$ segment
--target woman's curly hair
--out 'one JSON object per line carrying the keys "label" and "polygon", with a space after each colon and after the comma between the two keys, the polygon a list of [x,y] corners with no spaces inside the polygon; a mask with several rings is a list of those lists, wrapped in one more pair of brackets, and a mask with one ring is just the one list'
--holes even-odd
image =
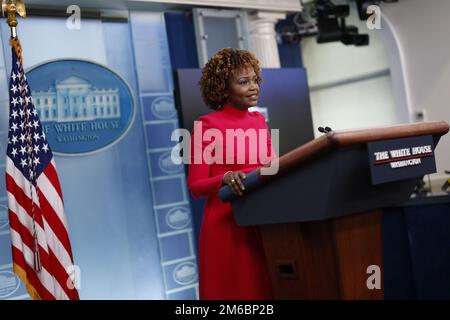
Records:
{"label": "woman's curly hair", "polygon": [[225,92],[226,91],[229,78],[244,69],[249,67],[253,68],[256,75],[258,84],[262,83],[261,72],[259,62],[253,53],[244,50],[229,48],[223,48],[213,55],[205,65],[202,71],[202,75],[199,84],[201,89],[202,97],[206,105],[212,109],[217,110],[223,105],[226,99]]}

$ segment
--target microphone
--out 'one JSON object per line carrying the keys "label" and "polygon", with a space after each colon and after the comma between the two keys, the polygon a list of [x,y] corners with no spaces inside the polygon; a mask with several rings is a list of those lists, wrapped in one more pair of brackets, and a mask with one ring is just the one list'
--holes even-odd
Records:
{"label": "microphone", "polygon": [[318,131],[325,134],[332,131],[332,129],[330,127],[326,126],[325,128],[320,126],[319,128],[318,126]]}

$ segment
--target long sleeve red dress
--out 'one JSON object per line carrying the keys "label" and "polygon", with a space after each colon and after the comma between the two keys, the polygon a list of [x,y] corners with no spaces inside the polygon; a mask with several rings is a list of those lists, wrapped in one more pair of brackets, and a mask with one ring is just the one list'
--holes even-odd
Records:
{"label": "long sleeve red dress", "polygon": [[[256,112],[242,111],[226,104],[221,109],[197,119],[202,124],[194,127],[193,134],[191,138],[191,163],[189,167],[188,188],[194,197],[207,197],[200,233],[199,246],[199,287],[200,299],[273,299],[269,275],[266,265],[262,244],[257,228],[252,226],[238,226],[234,218],[231,204],[222,202],[218,195],[224,174],[228,171],[242,171],[246,173],[254,170],[267,162],[266,159],[276,157],[273,151],[269,132],[263,114]],[[245,148],[237,136],[242,136],[243,132],[247,132]],[[251,140],[252,136],[251,131],[257,133],[258,144]],[[207,159],[209,153],[215,160]],[[263,157],[259,155],[261,149]],[[228,148],[233,151],[226,152]]]}

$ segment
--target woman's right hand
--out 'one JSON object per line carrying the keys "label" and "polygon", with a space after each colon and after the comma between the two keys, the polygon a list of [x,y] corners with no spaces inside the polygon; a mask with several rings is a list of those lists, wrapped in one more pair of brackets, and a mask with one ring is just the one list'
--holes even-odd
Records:
{"label": "woman's right hand", "polygon": [[223,183],[229,186],[235,195],[239,195],[239,196],[243,195],[243,191],[245,190],[244,184],[243,184],[242,180],[246,179],[246,174],[241,171],[230,172],[232,171],[226,173],[223,177]]}

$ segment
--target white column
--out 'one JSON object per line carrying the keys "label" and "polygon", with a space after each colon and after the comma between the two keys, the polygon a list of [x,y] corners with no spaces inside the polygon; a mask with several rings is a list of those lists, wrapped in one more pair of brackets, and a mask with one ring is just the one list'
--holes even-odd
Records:
{"label": "white column", "polygon": [[260,62],[262,68],[280,68],[280,61],[276,37],[275,26],[278,20],[286,19],[286,14],[278,12],[257,11],[249,15],[249,32],[251,49],[256,55]]}

